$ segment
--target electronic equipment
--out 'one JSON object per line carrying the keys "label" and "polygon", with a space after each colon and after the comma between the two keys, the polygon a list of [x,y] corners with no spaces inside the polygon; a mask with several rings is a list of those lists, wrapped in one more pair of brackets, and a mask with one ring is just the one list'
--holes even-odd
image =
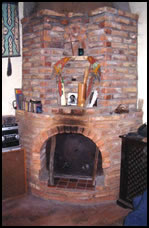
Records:
{"label": "electronic equipment", "polygon": [[3,124],[2,127],[2,148],[10,148],[15,147],[20,145],[19,140],[18,124],[16,123],[12,123],[14,124]]}

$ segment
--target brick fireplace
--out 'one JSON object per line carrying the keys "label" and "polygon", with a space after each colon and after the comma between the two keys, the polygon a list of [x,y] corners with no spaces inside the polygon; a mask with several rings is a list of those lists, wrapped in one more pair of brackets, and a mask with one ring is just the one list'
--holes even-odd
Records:
{"label": "brick fireplace", "polygon": [[[22,87],[24,96],[28,100],[33,99],[42,101],[43,111],[41,114],[28,112],[21,110],[16,110],[16,117],[19,123],[19,130],[21,138],[21,143],[26,150],[27,178],[29,189],[32,193],[46,199],[53,199],[63,201],[83,203],[96,202],[100,202],[106,200],[117,200],[119,192],[121,152],[121,140],[118,136],[136,130],[142,123],[142,110],[137,109],[137,24],[138,16],[133,14],[112,8],[104,7],[92,11],[88,14],[74,13],[62,14],[49,10],[42,10],[29,17],[22,19],[23,33],[23,72]],[[101,156],[103,173],[101,182],[95,168],[93,172],[94,189],[83,189],[59,188],[54,185],[48,186],[49,171],[46,170],[46,152],[47,142],[56,136],[63,133],[72,134],[80,134],[93,142]],[[93,87],[97,89],[98,93],[97,106],[92,108],[73,106],[60,106],[59,99],[57,80],[53,73],[53,66],[57,61],[66,56],[72,56],[72,45],[74,54],[77,56],[79,47],[84,48],[84,56],[94,56],[99,63],[101,72],[100,82],[95,80]],[[77,93],[78,83],[83,80],[84,70],[88,65],[88,61],[79,59],[68,62],[63,70],[66,98],[68,93],[73,92]],[[113,111],[120,104],[126,105],[129,110],[129,113],[118,114]]]}

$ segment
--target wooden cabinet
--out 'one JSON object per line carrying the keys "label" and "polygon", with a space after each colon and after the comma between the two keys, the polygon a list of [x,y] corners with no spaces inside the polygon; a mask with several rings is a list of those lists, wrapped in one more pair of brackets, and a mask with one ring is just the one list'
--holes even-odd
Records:
{"label": "wooden cabinet", "polygon": [[25,150],[23,149],[19,149],[17,150],[13,150],[5,152],[2,152],[2,199],[5,199],[20,196],[18,195],[22,195],[26,193],[26,176],[25,157]]}

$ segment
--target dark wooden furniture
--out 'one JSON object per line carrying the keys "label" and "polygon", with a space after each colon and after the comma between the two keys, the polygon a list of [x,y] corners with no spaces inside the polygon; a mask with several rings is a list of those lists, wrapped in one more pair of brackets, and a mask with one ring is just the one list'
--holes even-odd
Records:
{"label": "dark wooden furniture", "polygon": [[17,150],[13,150],[5,152],[2,152],[2,199],[5,199],[15,197],[22,195],[26,193],[26,177],[25,158],[25,150],[23,149],[19,149]]}
{"label": "dark wooden furniture", "polygon": [[142,194],[145,191],[147,187],[147,142],[144,142],[143,139],[144,138],[131,136],[124,135],[119,137],[123,138],[122,139],[121,158],[121,162],[120,183],[120,187],[119,198],[117,202],[120,206],[127,208],[133,208],[132,202],[133,198],[137,196]]}

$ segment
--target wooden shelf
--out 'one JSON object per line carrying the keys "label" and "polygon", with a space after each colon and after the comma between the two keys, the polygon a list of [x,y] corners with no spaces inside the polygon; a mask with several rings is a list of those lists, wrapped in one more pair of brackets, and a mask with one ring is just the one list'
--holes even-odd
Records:
{"label": "wooden shelf", "polygon": [[86,61],[88,57],[89,56],[73,56],[72,55],[71,60],[83,61]]}

